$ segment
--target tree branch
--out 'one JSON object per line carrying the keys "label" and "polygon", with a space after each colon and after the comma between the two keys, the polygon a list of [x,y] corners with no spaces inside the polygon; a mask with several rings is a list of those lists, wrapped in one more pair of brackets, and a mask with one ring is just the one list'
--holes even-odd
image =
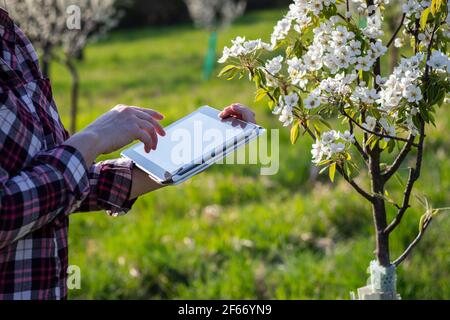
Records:
{"label": "tree branch", "polygon": [[401,208],[394,219],[384,231],[386,234],[392,233],[395,229],[401,222],[405,213],[409,209],[410,205],[410,200],[412,191],[415,183],[420,177],[422,165],[423,158],[423,154],[425,135],[425,124],[422,119],[420,131],[421,133],[420,140],[416,160],[416,164],[415,168],[411,168],[407,184],[405,189],[403,202]]}
{"label": "tree branch", "polygon": [[314,141],[317,141],[317,137],[316,136],[311,130],[312,129],[307,128],[309,127],[304,124],[302,124],[302,125],[305,130],[311,137]]}
{"label": "tree branch", "polygon": [[421,241],[433,218],[431,217],[432,216],[428,217],[424,224],[422,229],[419,233],[418,235],[402,254],[401,254],[399,258],[394,261],[393,264],[396,268],[397,267],[410,255],[413,250],[418,244]]}
{"label": "tree branch", "polygon": [[373,215],[376,234],[376,256],[378,261],[382,266],[386,267],[390,265],[389,235],[383,232],[388,224],[386,211],[385,200],[377,196],[380,195],[384,195],[384,182],[382,178],[380,164],[382,150],[380,149],[378,141],[370,151],[369,169],[372,186],[371,191],[375,195],[375,199],[373,202]]}
{"label": "tree branch", "polygon": [[436,32],[439,28],[440,24],[436,24],[432,31],[430,43],[427,49],[426,66],[425,73],[424,77],[425,81],[428,81],[430,69],[430,67],[428,64],[429,61],[431,57],[432,52],[432,48],[434,40],[434,36]]}
{"label": "tree branch", "polygon": [[406,14],[404,13],[401,20],[400,24],[394,33],[392,37],[389,41],[387,45],[387,48],[389,48],[395,40],[398,34],[402,28],[406,17]]}
{"label": "tree branch", "polygon": [[[346,113],[344,109],[343,110],[342,108],[341,113],[345,116],[353,123],[365,132],[371,134],[372,134],[381,138],[385,138],[394,140],[398,141],[407,142],[410,140],[404,138],[391,136],[389,135],[381,134],[381,133],[366,129],[366,128],[361,125],[350,116]],[[412,143],[412,146],[418,147],[418,144]]]}
{"label": "tree branch", "polygon": [[[354,181],[347,175],[341,166],[337,166],[337,170],[350,185],[362,196],[368,200],[368,201],[373,202],[375,198],[362,188]],[[317,138],[315,135],[307,126],[303,125],[303,127],[315,142]]]}
{"label": "tree branch", "polygon": [[[348,0],[346,0],[346,8],[347,16],[350,12],[350,1]],[[347,18],[347,21],[350,21],[350,18]]]}
{"label": "tree branch", "polygon": [[412,190],[414,186],[415,182],[414,178],[415,174],[415,170],[414,168],[410,168],[410,172],[406,188],[404,194],[402,206],[399,209],[395,218],[394,219],[384,231],[384,233],[388,234],[392,233],[395,229],[401,222],[405,213],[410,207],[409,201],[410,201]]}
{"label": "tree branch", "polygon": [[344,170],[341,166],[337,166],[337,169],[338,171],[343,177],[359,194],[365,198],[370,202],[373,203],[375,199],[375,197],[371,195],[366,191],[363,189],[353,180],[346,174]]}
{"label": "tree branch", "polygon": [[408,140],[399,154],[390,167],[386,169],[385,173],[383,176],[383,178],[385,182],[389,180],[397,171],[400,167],[410,152],[412,148],[415,137],[415,136],[411,134]]}
{"label": "tree branch", "polygon": [[[410,170],[410,174],[405,191],[404,199],[402,207],[398,212],[397,215],[390,225],[385,229],[385,233],[390,233],[394,231],[396,227],[400,224],[403,217],[407,210],[410,206],[409,203],[413,187],[416,181],[419,179],[421,172],[423,158],[423,154],[425,135],[425,124],[424,120],[421,120],[420,139],[418,147],[418,151],[416,159],[416,168]],[[438,23],[433,29],[431,37],[430,43],[427,50],[427,56],[426,61],[428,62],[430,58],[433,44],[434,36],[435,33],[439,27]],[[424,76],[423,82],[426,83],[429,78],[429,68],[428,63],[426,69]],[[397,171],[392,168],[388,171],[390,176],[384,176],[386,178],[391,176]],[[400,164],[393,163],[397,166],[397,170],[401,163],[405,159],[401,159],[395,162],[400,162]],[[406,157],[406,155],[401,154],[402,157]],[[420,241],[420,237],[418,237],[417,242]],[[407,148],[407,145],[404,147]]]}
{"label": "tree branch", "polygon": [[[354,143],[353,143],[363,158],[366,163],[368,163],[369,159],[369,157],[368,155],[361,146],[355,136],[354,141]],[[354,134],[354,126],[352,122],[349,122],[350,132],[353,136]]]}

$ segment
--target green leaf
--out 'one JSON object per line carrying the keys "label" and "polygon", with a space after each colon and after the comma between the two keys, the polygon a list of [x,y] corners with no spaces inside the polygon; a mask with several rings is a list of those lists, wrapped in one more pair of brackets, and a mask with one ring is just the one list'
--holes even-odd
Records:
{"label": "green leaf", "polygon": [[405,188],[406,186],[406,185],[401,178],[400,174],[397,171],[394,175],[395,178],[401,187]]}
{"label": "green leaf", "polygon": [[278,101],[280,96],[281,96],[281,90],[278,86],[273,92],[273,96],[276,101]]}
{"label": "green leaf", "polygon": [[322,161],[316,166],[322,167],[321,166],[327,165],[332,162],[330,161],[332,160],[327,159]]}
{"label": "green leaf", "polygon": [[315,132],[317,135],[317,136],[321,136],[321,132],[322,134],[320,127],[316,124],[314,123],[313,125]]}
{"label": "green leaf", "polygon": [[290,140],[291,138],[291,143],[294,145],[297,141],[299,137],[300,131],[300,125],[297,123],[295,123],[291,129]]}
{"label": "green leaf", "polygon": [[235,65],[228,65],[224,67],[220,72],[218,76],[219,77],[221,77],[226,74],[237,68],[237,66]]}
{"label": "green leaf", "polygon": [[381,139],[379,143],[379,146],[381,150],[385,150],[388,146],[388,142],[386,140],[382,139]]}
{"label": "green leaf", "polygon": [[235,68],[231,70],[229,71],[231,72],[228,72],[227,80],[233,80],[238,73],[239,73],[239,69]]}
{"label": "green leaf", "polygon": [[332,127],[327,121],[322,118],[319,118],[319,121],[329,129],[330,129],[331,131]]}
{"label": "green leaf", "polygon": [[346,155],[346,159],[347,161],[351,161],[352,159],[352,157],[350,153],[347,153]]}
{"label": "green leaf", "polygon": [[335,183],[333,182],[335,181],[336,167],[336,163],[332,163],[334,164],[330,165],[329,170],[329,175],[331,182]]}
{"label": "green leaf", "polygon": [[267,95],[267,90],[266,90],[262,88],[258,89],[256,93],[255,102],[258,102],[264,99]]}
{"label": "green leaf", "polygon": [[392,154],[391,153],[393,152],[396,145],[395,140],[392,139],[392,141],[391,139],[388,143],[388,153]]}
{"label": "green leaf", "polygon": [[330,166],[325,166],[327,167],[322,168],[319,173],[319,175],[322,175],[329,167]]}
{"label": "green leaf", "polygon": [[439,11],[441,7],[442,3],[443,0],[432,0],[431,7],[430,6],[431,10],[431,13],[435,16]]}
{"label": "green leaf", "polygon": [[420,26],[422,30],[424,30],[426,26],[430,12],[431,12],[430,8],[428,8],[424,10],[420,19]]}
{"label": "green leaf", "polygon": [[351,165],[350,167],[346,161],[344,164],[344,168],[346,173],[349,178],[351,178],[353,173],[352,172]]}
{"label": "green leaf", "polygon": [[[431,214],[433,218],[437,217],[439,215],[443,209],[434,209]],[[444,209],[445,211],[445,208]]]}
{"label": "green leaf", "polygon": [[377,136],[372,135],[371,134],[365,143],[366,147],[369,146],[370,146],[370,145],[376,137]]}
{"label": "green leaf", "polygon": [[423,215],[422,215],[420,219],[419,226],[419,232],[422,232],[424,228],[425,221],[428,215],[427,213]]}

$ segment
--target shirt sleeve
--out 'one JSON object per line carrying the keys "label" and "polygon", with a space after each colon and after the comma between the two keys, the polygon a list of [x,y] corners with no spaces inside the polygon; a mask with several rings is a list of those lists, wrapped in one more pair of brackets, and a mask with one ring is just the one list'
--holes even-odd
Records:
{"label": "shirt sleeve", "polygon": [[75,211],[78,212],[88,212],[106,210],[108,214],[115,216],[119,216],[127,213],[131,208],[136,200],[130,200],[132,184],[132,175],[133,165],[131,161],[123,159],[114,160],[101,162],[92,166],[89,172],[89,177],[90,191],[87,197]]}
{"label": "shirt sleeve", "polygon": [[14,242],[43,227],[61,214],[68,214],[78,207],[83,200],[88,196],[90,191],[88,171],[82,156],[75,148],[68,146],[60,146],[47,151],[38,153],[23,170],[14,176],[10,176],[7,171],[0,167],[0,249]]}

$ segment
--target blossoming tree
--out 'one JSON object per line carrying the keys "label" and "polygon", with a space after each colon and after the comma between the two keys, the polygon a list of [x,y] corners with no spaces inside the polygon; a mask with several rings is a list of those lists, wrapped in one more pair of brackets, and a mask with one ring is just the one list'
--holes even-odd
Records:
{"label": "blossoming tree", "polygon": [[[449,36],[449,6],[446,0],[408,0],[403,2],[403,12],[398,18],[398,26],[392,34],[385,34],[385,16],[392,4],[387,0],[294,0],[286,16],[275,26],[270,43],[237,37],[230,48],[225,47],[220,63],[228,63],[220,74],[230,79],[247,75],[257,86],[256,100],[268,99],[269,107],[284,125],[291,128],[291,138],[293,145],[302,134],[309,135],[314,141],[312,152],[312,162],[328,173],[333,182],[337,172],[372,206],[376,238],[376,260],[370,264],[370,285],[359,290],[359,298],[397,299],[395,269],[405,260],[420,241],[436,214],[445,209],[434,209],[428,205],[420,223],[419,234],[397,259],[391,259],[389,244],[390,236],[399,225],[410,206],[414,186],[421,174],[427,125],[434,125],[436,108],[442,106],[450,88],[449,78],[450,60],[446,53]],[[401,179],[398,170],[412,156],[415,164],[409,171],[402,199],[394,201],[386,190],[386,184],[393,178]],[[388,51],[408,44],[402,51],[405,55],[392,71],[384,67]],[[370,189],[354,179],[365,170],[369,173]],[[328,120],[341,119],[345,130],[332,130],[331,125],[339,122]],[[387,207],[392,205],[397,212],[392,221],[388,220]]]}
{"label": "blossoming tree", "polygon": [[188,8],[190,15],[196,26],[210,30],[211,32],[208,51],[205,59],[204,70],[204,78],[208,80],[211,77],[216,60],[217,38],[217,30],[231,25],[236,19],[244,14],[247,4],[247,0],[184,0]]}
{"label": "blossoming tree", "polygon": [[[98,38],[117,25],[121,16],[116,7],[116,0],[23,0],[16,3],[10,9],[13,18],[18,22],[20,26],[40,52],[43,74],[48,77],[50,72],[50,61],[55,60],[62,63],[67,69],[72,77],[71,100],[71,122],[70,129],[73,134],[76,130],[80,79],[76,64],[88,43]],[[63,50],[56,50],[61,46]]]}

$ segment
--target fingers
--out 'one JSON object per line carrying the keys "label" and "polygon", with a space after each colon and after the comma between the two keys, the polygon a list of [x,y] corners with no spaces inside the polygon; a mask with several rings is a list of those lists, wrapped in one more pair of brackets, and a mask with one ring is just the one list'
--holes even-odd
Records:
{"label": "fingers", "polygon": [[230,117],[233,113],[231,106],[226,108],[218,115],[222,118],[223,119]]}
{"label": "fingers", "polygon": [[160,121],[164,119],[165,118],[164,115],[156,111],[149,109],[138,107],[132,107],[144,113],[149,115],[150,116],[154,119]]}
{"label": "fingers", "polygon": [[159,134],[161,136],[165,136],[166,134],[165,130],[164,129],[160,124],[159,122],[155,120],[152,116],[147,113],[140,110],[136,110],[136,116],[140,119],[148,122],[152,124],[154,127],[158,135]]}
{"label": "fingers", "polygon": [[152,150],[156,150],[157,148],[158,142],[158,138],[155,127],[150,122],[140,119],[138,119],[138,124],[140,129],[146,131],[148,135],[150,135],[151,140],[150,151]]}
{"label": "fingers", "polygon": [[229,117],[233,117],[239,119],[249,122],[254,123],[256,123],[255,114],[255,113],[248,108],[240,104],[234,104],[230,106],[224,109],[224,110],[220,115],[221,118],[224,119]]}
{"label": "fingers", "polygon": [[233,104],[231,107],[234,113],[240,115],[244,121],[250,122],[252,123],[256,123],[255,114],[255,113],[248,108],[243,106],[239,104]]}
{"label": "fingers", "polygon": [[145,130],[139,129],[137,135],[137,139],[144,143],[145,148],[145,152],[150,153],[152,149],[153,142],[151,137],[149,133]]}
{"label": "fingers", "polygon": [[164,119],[164,115],[151,109],[147,109],[139,107],[131,106],[137,119],[137,123],[139,128],[139,134],[138,139],[144,143],[146,152],[149,153],[153,150],[157,150],[158,140],[159,142],[158,135],[163,136],[167,135],[164,129],[158,121]]}

